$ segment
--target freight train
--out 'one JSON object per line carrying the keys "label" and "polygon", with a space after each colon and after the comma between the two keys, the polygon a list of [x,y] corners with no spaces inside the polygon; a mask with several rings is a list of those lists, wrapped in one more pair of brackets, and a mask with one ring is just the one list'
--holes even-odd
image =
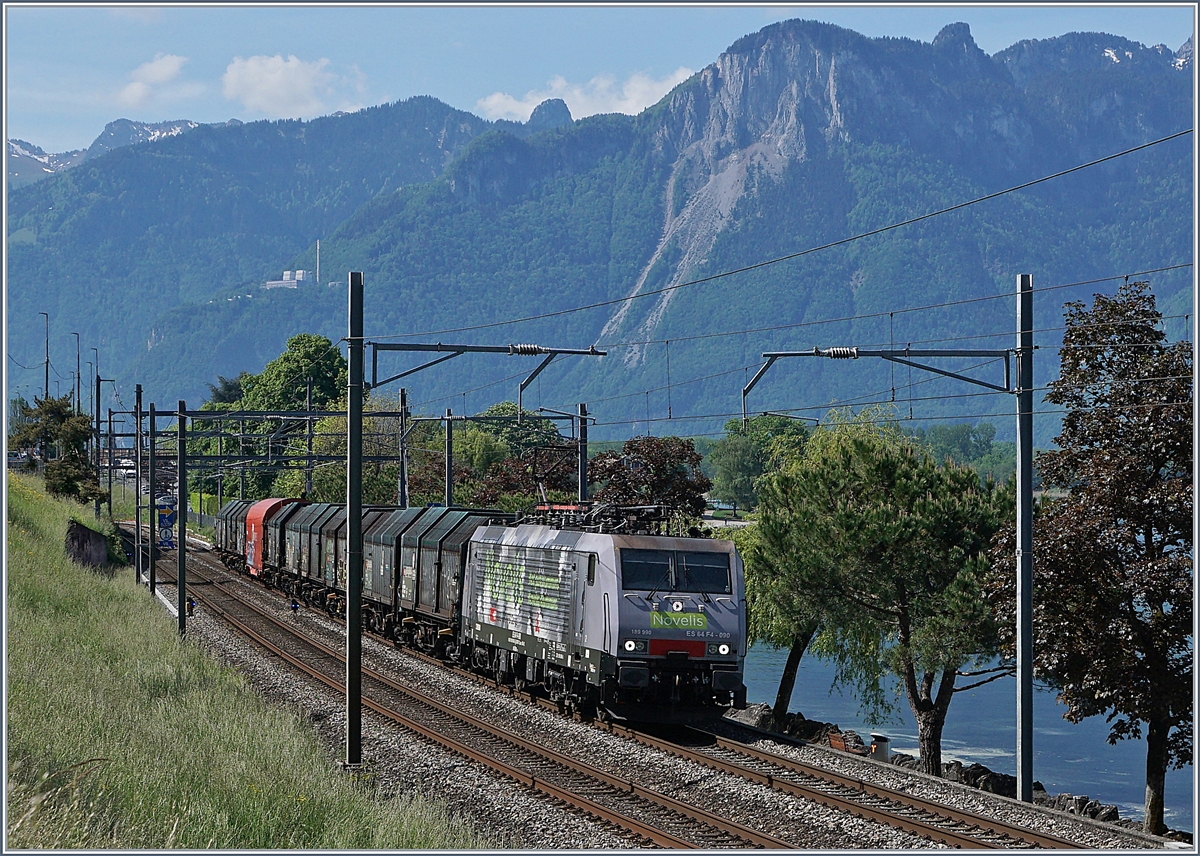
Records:
{"label": "freight train", "polygon": [[[363,511],[363,628],[510,685],[531,689],[584,716],[649,721],[685,721],[730,707],[745,708],[744,659],[747,645],[743,565],[731,541],[653,534],[633,509],[605,516],[544,509],[539,523],[494,511],[438,507],[424,508],[366,507]],[[250,575],[300,601],[336,614],[344,613],[348,554],[346,506],[277,498],[258,501],[230,500],[217,515],[215,548],[227,566]]]}

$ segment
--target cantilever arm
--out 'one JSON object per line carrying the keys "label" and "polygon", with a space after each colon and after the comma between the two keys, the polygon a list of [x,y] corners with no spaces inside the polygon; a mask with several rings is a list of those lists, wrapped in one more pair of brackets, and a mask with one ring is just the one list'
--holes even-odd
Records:
{"label": "cantilever arm", "polygon": [[521,422],[523,393],[528,386],[550,363],[557,355],[557,353],[550,353],[529,376],[524,379],[519,386],[518,399],[517,421]]}
{"label": "cantilever arm", "polygon": [[748,419],[746,405],[746,400],[749,393],[779,357],[775,356],[769,356],[766,363],[761,367],[755,375],[742,390],[742,419],[743,429],[747,425]]}

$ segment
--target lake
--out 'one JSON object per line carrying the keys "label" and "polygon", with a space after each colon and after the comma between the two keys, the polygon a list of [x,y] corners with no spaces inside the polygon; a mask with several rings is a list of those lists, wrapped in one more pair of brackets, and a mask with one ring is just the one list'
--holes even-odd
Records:
{"label": "lake", "polygon": [[[1077,725],[1061,718],[1067,707],[1056,702],[1053,691],[1037,690],[1034,701],[1034,779],[1041,782],[1050,795],[1067,792],[1118,806],[1122,818],[1140,819],[1144,816],[1145,776],[1145,746],[1143,740],[1125,740],[1111,746],[1104,741],[1109,731],[1103,717],[1092,717]],[[976,762],[1000,773],[1016,774],[1016,686],[1014,678],[1005,678],[965,692],[956,693],[948,711],[942,742],[943,761]],[[802,713],[807,719],[835,723],[845,730],[855,730],[868,745],[872,731],[890,737],[892,751],[917,755],[917,726],[902,694],[892,723],[870,724],[859,713],[857,702],[848,688],[844,694],[831,689],[834,667],[806,654],[799,669],[789,711]],[[748,652],[745,668],[749,702],[773,705],[788,651],[757,645]],[[1193,830],[1194,767],[1167,771],[1164,817],[1169,828],[1187,831]]]}

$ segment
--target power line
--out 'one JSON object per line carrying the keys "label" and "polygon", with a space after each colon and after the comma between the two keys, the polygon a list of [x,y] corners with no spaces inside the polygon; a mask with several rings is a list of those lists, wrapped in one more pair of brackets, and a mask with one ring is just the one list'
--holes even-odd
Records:
{"label": "power line", "polygon": [[18,366],[23,369],[32,370],[42,368],[42,365],[31,366],[27,366],[17,361],[11,354],[7,354],[8,358]]}
{"label": "power line", "polygon": [[[773,413],[800,413],[832,409],[849,406],[866,406],[895,404],[890,399],[864,400],[871,397],[884,394],[887,389],[841,401],[787,408],[772,408]],[[945,401],[956,399],[967,399],[991,396],[1010,395],[1007,391],[984,391],[913,397],[905,400],[913,402]],[[1124,379],[1124,383],[1158,382],[1176,380],[1189,380],[1194,377],[1190,374],[1134,378]],[[740,417],[741,412],[686,416],[675,416],[668,421],[698,420]],[[597,426],[602,426],[667,421],[669,417],[650,417],[635,419],[596,422]],[[1087,388],[1091,383],[1065,384],[1057,381],[1052,384],[1033,387],[1033,392],[1044,392],[1060,389]],[[1172,406],[1187,402],[1150,402],[1144,405],[1099,405],[1080,409],[1093,410],[1108,407],[1115,409],[1125,409],[1130,407]],[[910,389],[923,384],[935,382],[941,378],[929,378],[901,387]],[[1038,413],[1069,412],[1050,410],[1034,411]],[[948,416],[936,418],[975,418],[966,416]],[[997,414],[1001,418],[1012,414]],[[911,418],[934,418],[934,417],[908,417]]]}
{"label": "power line", "polygon": [[[1014,335],[1013,330],[1000,333],[974,334],[967,336],[945,337],[922,340],[907,340],[908,345],[954,342],[991,338],[1010,337]],[[686,380],[674,382],[674,386],[682,386],[732,374],[756,367],[756,363]],[[642,395],[647,393],[659,391],[667,387],[663,386],[646,389],[640,389],[632,392],[591,400],[590,404],[595,404]],[[1059,332],[1069,329],[1080,329],[1099,326],[1111,326],[1112,322],[1094,324],[1036,328],[1035,333]],[[1144,343],[1122,343],[1103,346],[1109,348],[1163,347],[1163,342],[1146,342]],[[919,385],[936,381],[939,378],[930,378],[914,383],[905,384],[896,388],[903,390]],[[1084,345],[1056,345],[1057,349],[1082,349],[1098,346]],[[1161,316],[1162,321],[1189,317],[1190,313]],[[964,369],[969,371],[994,363],[994,359]],[[869,343],[861,347],[875,347]],[[611,345],[608,347],[621,347],[621,345]],[[650,344],[651,342],[629,344]],[[884,343],[876,343],[881,348]],[[881,393],[869,393],[873,396]]]}
{"label": "power line", "polygon": [[666,287],[623,297],[521,318],[439,330],[409,333],[377,338],[403,338],[487,329],[564,315],[617,304],[709,282],[791,260],[881,234],[1040,184],[1193,133],[1190,128],[1150,142],[996,192],[846,238],[746,266]]}
{"label": "power line", "polygon": [[526,376],[527,372],[521,372],[489,383],[472,389],[466,390],[464,394],[458,392],[438,398],[425,400],[411,405],[414,407],[423,406],[458,397],[459,395],[475,393],[506,382]]}
{"label": "power line", "polygon": [[[789,329],[797,329],[810,326],[868,320],[887,316],[959,306],[1000,299],[1012,299],[1015,292],[1009,291],[1003,293],[923,305],[921,306],[832,318],[732,331],[673,337],[675,341],[691,341]],[[1191,262],[1125,274],[1120,274],[1094,279],[1035,288],[1034,294],[1097,284],[1193,267]],[[661,343],[666,340],[647,340],[603,344],[605,348],[630,347]],[[1002,335],[1014,335],[1013,330]]]}

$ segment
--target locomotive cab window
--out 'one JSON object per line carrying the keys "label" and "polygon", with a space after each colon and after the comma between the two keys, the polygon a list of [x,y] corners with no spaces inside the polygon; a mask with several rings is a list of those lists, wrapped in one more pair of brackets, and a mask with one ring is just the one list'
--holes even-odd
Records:
{"label": "locomotive cab window", "polygon": [[726,594],[730,593],[729,556],[723,553],[676,551],[676,590]]}
{"label": "locomotive cab window", "polygon": [[700,593],[727,594],[731,592],[728,555],[724,553],[681,551],[663,551],[623,549],[621,553],[622,585],[624,590],[694,592]]}
{"label": "locomotive cab window", "polygon": [[671,567],[672,551],[665,551],[622,549],[621,554],[621,561],[623,585],[624,590],[669,590],[671,586]]}

